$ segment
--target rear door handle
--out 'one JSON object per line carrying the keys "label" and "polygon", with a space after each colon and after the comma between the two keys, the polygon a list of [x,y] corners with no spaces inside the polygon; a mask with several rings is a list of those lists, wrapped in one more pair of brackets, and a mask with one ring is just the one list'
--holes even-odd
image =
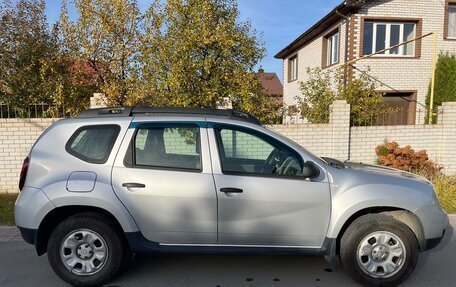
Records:
{"label": "rear door handle", "polygon": [[124,183],[123,182],[122,187],[131,188],[144,188],[146,187],[145,184],[139,183]]}
{"label": "rear door handle", "polygon": [[221,188],[220,191],[224,193],[243,193],[243,190],[238,188],[233,188],[230,187],[226,188]]}

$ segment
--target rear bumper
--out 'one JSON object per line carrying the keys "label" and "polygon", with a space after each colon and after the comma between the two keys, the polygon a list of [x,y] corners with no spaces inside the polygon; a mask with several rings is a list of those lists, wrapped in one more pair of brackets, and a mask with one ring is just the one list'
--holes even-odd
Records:
{"label": "rear bumper", "polygon": [[32,230],[36,230],[40,227],[41,222],[46,215],[56,207],[51,203],[42,190],[28,186],[24,186],[23,190],[20,193],[15,205],[15,219],[16,225],[22,228]]}
{"label": "rear bumper", "polygon": [[35,229],[31,229],[18,226],[19,231],[20,230],[22,238],[23,238],[25,242],[35,245],[35,241],[37,230]]}

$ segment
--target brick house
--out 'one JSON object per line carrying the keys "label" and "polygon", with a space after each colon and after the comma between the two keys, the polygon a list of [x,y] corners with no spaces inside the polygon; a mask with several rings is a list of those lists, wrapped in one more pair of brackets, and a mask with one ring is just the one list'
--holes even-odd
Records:
{"label": "brick house", "polygon": [[[284,102],[288,107],[296,104],[295,96],[302,96],[299,89],[299,82],[307,80],[307,76],[306,67],[319,67],[325,69],[340,65],[435,31],[437,35],[437,53],[443,52],[456,53],[456,0],[347,0],[340,4],[308,30],[275,55],[277,59],[283,59]],[[362,72],[367,72],[378,80],[378,87],[388,105],[399,108],[395,118],[400,118],[394,124],[409,124],[422,123],[425,117],[426,99],[432,73],[433,49],[433,35],[421,39],[363,60],[356,61],[349,70],[348,81]]]}

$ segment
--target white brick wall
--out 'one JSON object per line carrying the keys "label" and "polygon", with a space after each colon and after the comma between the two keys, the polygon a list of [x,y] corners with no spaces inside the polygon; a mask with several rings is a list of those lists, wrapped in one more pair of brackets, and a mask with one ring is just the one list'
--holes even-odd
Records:
{"label": "white brick wall", "polygon": [[436,125],[379,126],[367,127],[349,127],[349,105],[339,101],[332,105],[331,122],[326,125],[279,125],[270,127],[295,141],[318,156],[328,156],[343,160],[349,159],[353,161],[372,164],[376,161],[375,147],[387,140],[398,142],[402,146],[409,145],[416,150],[426,149],[430,158],[445,166],[444,171],[449,174],[456,174],[456,150],[454,146],[456,139],[456,103],[443,103],[443,113]]}
{"label": "white brick wall", "polygon": [[[432,70],[433,44],[433,36],[422,39],[421,58],[415,59],[378,59],[368,59],[357,62],[355,66],[364,71],[370,69],[369,74],[380,80],[383,84],[379,84],[378,90],[417,91],[417,110],[425,108],[425,101],[428,91]],[[445,52],[456,53],[456,41],[448,41],[443,39],[445,10],[444,6],[445,0],[370,0],[360,12],[352,16],[356,23],[355,30],[356,39],[355,44],[355,57],[360,58],[361,22],[361,16],[401,18],[422,18],[422,35],[435,31],[438,33],[437,52]],[[322,35],[298,51],[299,59],[299,73],[297,82],[288,83],[287,67],[288,59],[284,59],[284,102],[289,105],[295,103],[294,97],[299,94],[298,82],[307,80],[306,67],[321,67],[322,45],[322,38],[326,33]],[[341,50],[345,51],[345,29],[341,28]],[[417,111],[416,122],[423,123],[425,112]]]}
{"label": "white brick wall", "polygon": [[321,67],[322,61],[323,38],[328,33],[340,27],[340,53],[339,55],[340,63],[343,63],[345,58],[345,34],[346,30],[345,25],[345,20],[336,24],[329,29],[322,36],[317,38],[303,47],[297,52],[298,56],[298,80],[292,82],[288,82],[289,75],[288,74],[288,62],[289,58],[297,54],[294,53],[284,60],[283,66],[284,72],[283,70],[284,79],[283,77],[284,87],[284,103],[288,106],[294,105],[297,103],[295,99],[296,97],[301,95],[299,82],[305,81],[309,78],[306,72],[307,68],[312,68]]}
{"label": "white brick wall", "polygon": [[[326,124],[275,125],[270,128],[295,141],[316,155],[333,157],[342,160],[349,160],[367,163],[374,163],[376,158],[375,153],[375,147],[383,143],[385,139],[396,141],[402,146],[409,145],[416,150],[426,149],[430,158],[437,161],[444,166],[446,174],[456,174],[456,150],[453,146],[456,142],[456,102],[444,103],[441,109],[444,113],[439,117],[438,124],[434,125],[383,126],[375,127],[350,127],[349,120],[350,106],[344,101],[336,101],[331,107],[330,123]],[[38,137],[55,119],[0,119],[0,191],[17,192],[18,179],[23,159],[27,156],[32,145]],[[251,146],[257,150],[259,146]]]}
{"label": "white brick wall", "polygon": [[17,192],[19,176],[23,160],[28,154],[33,144],[42,132],[57,119],[0,119],[0,191]]}
{"label": "white brick wall", "polygon": [[[421,58],[417,59],[368,59],[357,63],[355,66],[365,71],[370,66],[370,74],[382,81],[383,85],[378,88],[382,90],[417,90],[417,108],[424,107],[432,72],[433,44],[433,36],[422,39]],[[437,53],[444,52],[456,53],[456,41],[445,41],[443,37],[444,29],[444,19],[445,13],[444,0],[417,0],[413,1],[407,0],[371,0],[366,6],[357,16],[358,20],[357,34],[360,35],[360,16],[373,16],[407,18],[422,18],[423,29],[422,35],[432,32],[437,32]],[[417,122],[422,122],[424,117],[424,113],[417,114]],[[357,55],[360,56],[360,43],[361,37],[357,37],[358,41],[356,45],[358,48]]]}

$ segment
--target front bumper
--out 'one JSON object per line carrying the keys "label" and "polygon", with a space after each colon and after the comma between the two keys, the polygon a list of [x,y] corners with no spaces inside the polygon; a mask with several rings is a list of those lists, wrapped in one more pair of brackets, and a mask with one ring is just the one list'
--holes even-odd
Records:
{"label": "front bumper", "polygon": [[445,228],[442,233],[441,237],[440,237],[429,239],[426,240],[426,246],[425,251],[430,250],[434,248],[439,245],[442,240],[444,237],[446,230]]}
{"label": "front bumper", "polygon": [[422,207],[416,210],[415,213],[419,218],[422,224],[424,235],[426,242],[425,250],[429,250],[436,247],[442,240],[445,234],[447,228],[449,224],[449,219],[447,214],[443,210],[440,205],[441,204],[435,203],[437,204]]}

